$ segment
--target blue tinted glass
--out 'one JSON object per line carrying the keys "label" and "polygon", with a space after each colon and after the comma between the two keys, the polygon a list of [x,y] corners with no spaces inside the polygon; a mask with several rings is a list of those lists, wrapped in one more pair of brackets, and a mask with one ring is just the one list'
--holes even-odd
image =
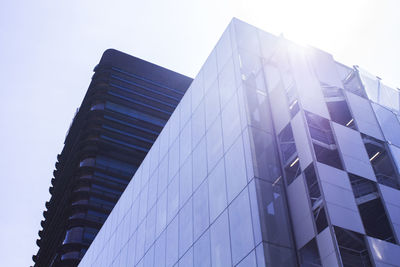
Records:
{"label": "blue tinted glass", "polygon": [[193,154],[193,190],[195,190],[206,177],[207,175],[207,162],[206,147],[206,143],[205,138],[203,138],[198,145],[194,150],[192,156]]}
{"label": "blue tinted glass", "polygon": [[211,252],[212,266],[219,267],[231,266],[230,238],[229,237],[229,228],[227,212],[221,214],[210,228],[211,238]]}
{"label": "blue tinted glass", "polygon": [[208,184],[206,180],[198,189],[194,194],[193,197],[193,207],[194,229],[194,238],[195,240],[206,230],[209,225],[209,212],[208,189]]}
{"label": "blue tinted glass", "polygon": [[254,247],[254,242],[251,215],[249,197],[248,192],[246,187],[239,195],[231,204],[229,208],[229,217],[231,238],[232,256],[234,266],[251,251]]}
{"label": "blue tinted glass", "polygon": [[228,198],[228,202],[232,201],[234,197],[236,197],[239,192],[245,187],[247,183],[246,172],[246,168],[244,156],[243,145],[241,135],[235,142],[233,146],[229,150],[225,156],[226,175]]}
{"label": "blue tinted glass", "polygon": [[180,189],[179,187],[180,195],[180,207],[182,207],[184,203],[188,200],[192,193],[192,161],[191,156],[189,156],[186,161],[181,168],[180,171],[179,177],[180,181]]}
{"label": "blue tinted glass", "polygon": [[224,163],[222,159],[217,165],[215,169],[211,172],[208,179],[209,187],[209,200],[210,210],[210,222],[214,221],[217,216],[226,208],[227,204],[226,189]]}
{"label": "blue tinted glass", "polygon": [[193,222],[192,207],[192,203],[191,198],[182,208],[180,211],[179,216],[179,256],[181,257],[186,251],[189,248],[193,241]]}
{"label": "blue tinted glass", "polygon": [[178,258],[178,216],[168,225],[167,230],[167,235],[166,240],[167,238],[166,259],[166,266],[168,267],[172,266],[177,262]]}
{"label": "blue tinted glass", "polygon": [[209,230],[207,230],[196,242],[194,245],[194,266],[199,267],[207,267],[211,266],[210,244],[210,237]]}
{"label": "blue tinted glass", "polygon": [[179,175],[176,175],[168,186],[168,197],[167,195],[168,200],[168,204],[167,221],[169,222],[176,214],[178,210],[179,204]]}

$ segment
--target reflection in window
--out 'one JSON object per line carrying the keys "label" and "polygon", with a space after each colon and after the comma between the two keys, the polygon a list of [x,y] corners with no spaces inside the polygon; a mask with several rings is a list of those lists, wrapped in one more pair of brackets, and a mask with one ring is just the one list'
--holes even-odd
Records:
{"label": "reflection in window", "polygon": [[67,230],[65,239],[64,240],[63,244],[70,243],[80,243],[82,239],[83,229],[83,227],[75,227],[68,230]]}
{"label": "reflection in window", "polygon": [[298,157],[294,139],[292,130],[290,122],[281,132],[278,136],[279,145],[281,153],[284,170],[287,184],[291,184],[295,178],[299,175],[301,171],[299,161],[299,157]]}
{"label": "reflection in window", "polygon": [[103,105],[105,104],[97,101],[94,103],[93,103],[90,109],[91,111],[96,110],[104,110],[105,105]]}
{"label": "reflection in window", "polygon": [[312,141],[316,157],[319,162],[329,165],[336,168],[342,169],[342,165],[337,148],[337,147],[330,124],[328,120],[315,114],[306,111],[306,117],[310,134]]}
{"label": "reflection in window", "polygon": [[83,159],[79,164],[79,167],[90,166],[94,166],[95,164],[95,158],[85,158],[87,159]]}
{"label": "reflection in window", "polygon": [[362,134],[363,141],[376,177],[378,182],[385,185],[395,188],[399,189],[399,183],[397,174],[393,163],[389,153],[384,143],[372,137]]}
{"label": "reflection in window", "polygon": [[292,118],[296,115],[299,110],[299,106],[297,92],[293,76],[292,75],[289,71],[282,73],[282,80],[283,82],[286,95],[289,106],[289,111],[291,115]]}
{"label": "reflection in window", "polygon": [[322,266],[320,257],[317,244],[315,238],[314,238],[299,250],[300,258],[300,266],[303,267],[315,267]]}
{"label": "reflection in window", "polygon": [[350,179],[353,191],[363,224],[367,235],[376,238],[390,242],[394,243],[395,241],[391,227],[379,194],[377,188],[376,183],[374,182],[359,176],[351,174],[349,174]]}
{"label": "reflection in window", "polygon": [[354,71],[353,71],[348,74],[348,75],[343,81],[344,88],[349,91],[355,94],[364,98],[366,98],[366,95],[360,79],[358,73]]}
{"label": "reflection in window", "polygon": [[334,229],[338,246],[343,266],[355,266],[372,267],[369,256],[368,251],[367,245],[364,238],[361,234],[335,226]]}
{"label": "reflection in window", "polygon": [[321,83],[322,90],[324,95],[328,110],[330,114],[331,119],[335,122],[350,128],[356,129],[355,124],[349,108],[343,93],[343,89],[333,86],[326,85]]}
{"label": "reflection in window", "polygon": [[282,182],[279,177],[273,184],[259,179],[255,179],[257,193],[258,203],[260,203],[259,207],[260,217],[262,222],[261,227],[263,236],[263,240],[272,243],[282,246],[289,247],[291,246],[291,242],[290,223],[289,223],[287,203],[285,201],[285,193],[282,186]]}
{"label": "reflection in window", "polygon": [[313,164],[311,164],[305,169],[304,174],[307,186],[309,197],[311,202],[312,210],[314,217],[314,219],[318,233],[322,232],[328,225],[322,198],[321,193],[319,186],[318,180]]}

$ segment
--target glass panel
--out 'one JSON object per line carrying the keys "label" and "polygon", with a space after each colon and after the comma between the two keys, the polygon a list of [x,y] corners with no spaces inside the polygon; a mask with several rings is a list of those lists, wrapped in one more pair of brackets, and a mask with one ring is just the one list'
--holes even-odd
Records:
{"label": "glass panel", "polygon": [[256,179],[256,187],[259,206],[259,210],[263,240],[269,242],[284,246],[291,247],[291,241],[290,237],[291,233],[290,226],[287,213],[288,209],[285,201],[284,200],[284,193],[280,182],[274,183],[273,184],[262,180]]}
{"label": "glass panel", "polygon": [[235,265],[251,251],[254,247],[254,242],[252,224],[250,206],[249,197],[247,189],[244,189],[239,195],[232,203],[229,208],[229,216],[231,239],[232,254],[233,264]]}
{"label": "glass panel", "polygon": [[213,222],[218,215],[226,208],[227,204],[226,186],[225,177],[225,169],[224,162],[225,161],[221,160],[216,167],[210,174],[208,178],[209,192],[210,203],[209,201],[210,209],[210,222]]}
{"label": "glass panel", "polygon": [[190,153],[192,148],[191,139],[192,141],[191,128],[191,121],[189,121],[185,126],[180,134],[180,165],[182,165],[185,160],[186,160]]}
{"label": "glass panel", "polygon": [[235,71],[234,64],[232,58],[226,63],[219,75],[218,79],[220,92],[221,108],[223,109],[235,92],[237,88],[236,86],[235,75]]}
{"label": "glass panel", "polygon": [[398,120],[395,114],[389,110],[377,104],[372,103],[372,106],[374,110],[386,140],[398,146],[400,146],[400,125]]}
{"label": "glass panel", "polygon": [[179,204],[179,176],[177,175],[171,182],[168,186],[168,205],[167,222],[169,222],[176,214],[178,210]]}
{"label": "glass panel", "polygon": [[224,143],[224,147],[225,151],[229,149],[229,148],[233,143],[236,138],[240,135],[241,131],[239,108],[236,93],[233,98],[231,98],[229,102],[225,108],[222,112],[221,116],[222,122],[223,135]]}
{"label": "glass panel", "polygon": [[228,198],[228,202],[231,202],[247,184],[246,169],[244,154],[242,138],[241,139],[241,135],[235,142],[228,152],[226,153],[225,158],[226,174],[227,188]]}
{"label": "glass panel", "polygon": [[181,257],[191,245],[193,242],[193,224],[192,203],[192,199],[190,199],[182,208],[180,211],[179,216],[179,257]]}
{"label": "glass panel", "polygon": [[167,217],[167,191],[164,191],[164,192],[159,198],[157,202],[157,206],[156,229],[156,237],[163,231],[166,225]]}
{"label": "glass panel", "polygon": [[178,171],[179,169],[179,139],[177,139],[171,146],[169,152],[169,172],[168,181],[171,181],[171,177],[172,179]]}
{"label": "glass panel", "polygon": [[196,242],[194,245],[194,266],[199,267],[207,267],[211,266],[210,242],[210,234],[208,229]]}
{"label": "glass panel", "polygon": [[209,211],[208,188],[208,183],[206,180],[198,189],[194,194],[193,197],[193,208],[194,230],[194,239],[196,240],[204,231],[209,225]]}
{"label": "glass panel", "polygon": [[[275,141],[273,135],[257,129],[250,126],[251,142],[251,147],[253,155],[253,159],[254,171],[256,177],[270,181],[275,181],[281,174],[279,166],[280,166],[278,154],[277,153]],[[246,166],[249,168],[251,166]],[[247,178],[252,178],[251,176]]]}
{"label": "glass panel", "polygon": [[208,92],[207,93],[205,97],[205,111],[206,125],[206,129],[209,129],[211,125],[219,114],[221,109],[220,108],[219,96],[218,83],[219,82],[215,81]]}
{"label": "glass panel", "polygon": [[193,190],[197,190],[196,189],[206,177],[208,172],[207,169],[207,163],[206,146],[206,142],[204,137],[200,142],[198,146],[194,149],[193,154]]}
{"label": "glass panel", "polygon": [[216,164],[219,161],[223,154],[222,130],[221,127],[221,119],[219,115],[208,131],[206,136],[207,138],[207,154],[208,170],[210,171]]}
{"label": "glass panel", "polygon": [[178,216],[176,216],[172,222],[168,225],[166,235],[166,241],[167,245],[166,250],[166,266],[169,267],[174,265],[178,260],[178,230],[179,232],[178,225]]}
{"label": "glass panel", "polygon": [[180,193],[180,207],[182,207],[184,203],[188,200],[192,193],[192,160],[191,156],[189,156],[186,161],[181,168],[179,177],[180,181],[180,185],[179,189]]}
{"label": "glass panel", "polygon": [[[156,266],[165,267],[166,248],[166,232],[165,230],[157,240],[155,244],[155,261],[154,265]],[[126,266],[130,266],[132,265],[128,265]]]}
{"label": "glass panel", "polygon": [[204,105],[204,101],[202,101],[199,106],[195,111],[192,117],[192,148],[194,148],[198,143],[205,133],[205,116]]}
{"label": "glass panel", "polygon": [[230,244],[229,231],[228,216],[226,211],[210,226],[211,240],[211,252],[212,266],[219,267],[231,266],[231,259]]}

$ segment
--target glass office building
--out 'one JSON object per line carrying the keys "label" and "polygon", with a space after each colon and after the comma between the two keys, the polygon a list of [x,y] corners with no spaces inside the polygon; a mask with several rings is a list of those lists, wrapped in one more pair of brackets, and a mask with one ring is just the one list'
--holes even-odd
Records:
{"label": "glass office building", "polygon": [[140,166],[81,262],[81,267],[132,266],[148,267],[155,266],[308,266],[400,266],[400,188],[399,184],[400,154],[399,91],[388,87],[380,79],[369,74],[358,67],[347,67],[335,61],[331,55],[315,48],[299,46],[281,37],[274,36],[238,20],[233,19],[178,105]]}
{"label": "glass office building", "polygon": [[46,210],[37,242],[40,251],[33,258],[36,266],[77,266],[79,262],[142,161],[192,81],[192,79],[142,60],[112,49],[105,51],[95,70],[92,81],[80,107],[75,116],[66,137],[64,149],[57,158],[58,160],[50,188],[51,198],[46,204]]}

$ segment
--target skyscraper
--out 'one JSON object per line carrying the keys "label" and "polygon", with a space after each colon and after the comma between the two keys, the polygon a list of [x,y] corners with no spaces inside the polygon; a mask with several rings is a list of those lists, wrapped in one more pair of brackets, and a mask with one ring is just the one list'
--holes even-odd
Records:
{"label": "skyscraper", "polygon": [[80,107],[75,116],[66,137],[63,151],[58,156],[50,189],[51,197],[46,204],[47,210],[43,213],[44,219],[41,223],[43,228],[39,233],[40,239],[36,240],[40,250],[33,258],[36,266],[76,266],[79,262],[142,161],[193,79],[115,50],[106,50],[95,70],[92,81]]}
{"label": "skyscraper", "polygon": [[335,61],[331,55],[315,48],[299,46],[281,37],[274,36],[238,20],[233,19],[163,129],[83,259],[80,266],[270,266],[400,266],[400,201],[399,180],[400,154],[399,91],[386,86],[380,79],[367,73],[358,67],[347,67]]}

